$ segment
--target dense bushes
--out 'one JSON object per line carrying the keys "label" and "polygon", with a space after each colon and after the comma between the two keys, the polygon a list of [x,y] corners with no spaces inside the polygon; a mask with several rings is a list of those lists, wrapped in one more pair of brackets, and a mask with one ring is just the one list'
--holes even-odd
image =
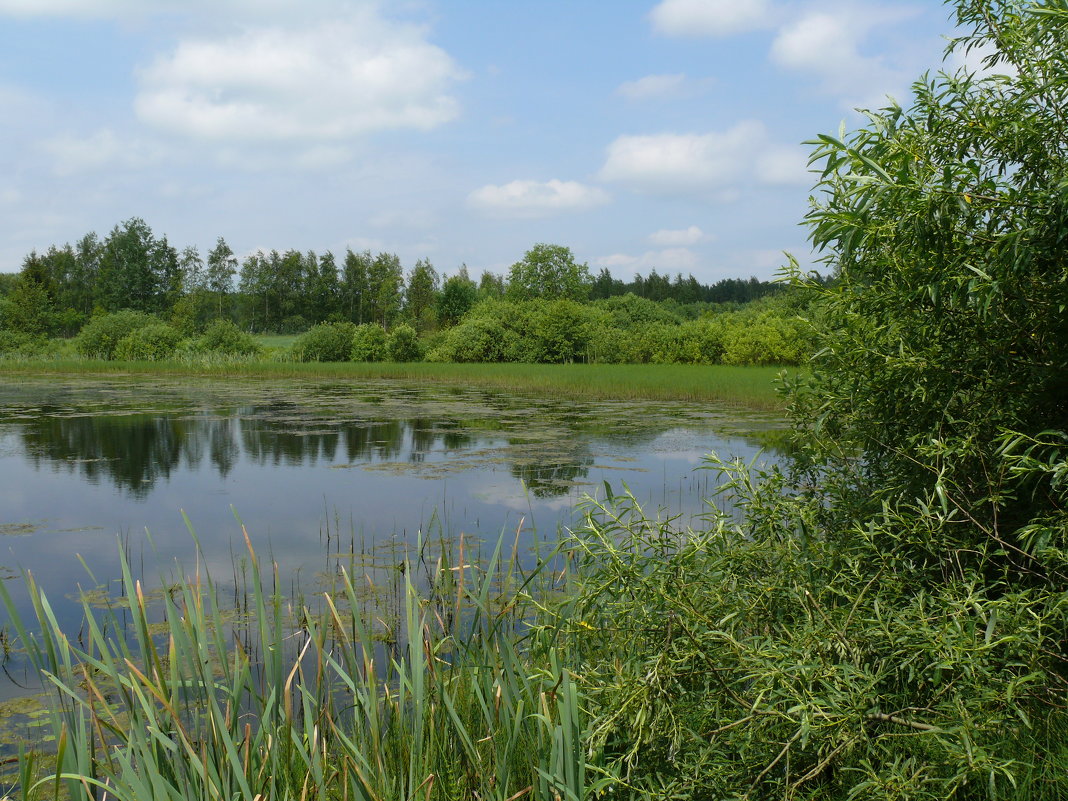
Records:
{"label": "dense bushes", "polygon": [[261,350],[255,339],[249,334],[240,330],[235,324],[227,320],[214,320],[206,329],[204,333],[197,343],[198,349],[211,352],[234,356],[249,356],[257,354]]}
{"label": "dense bushes", "polygon": [[401,324],[393,329],[389,334],[386,342],[385,351],[387,360],[395,362],[405,362],[416,361],[422,358],[423,353],[421,344],[417,333],[414,328],[406,324]]}
{"label": "dense bushes", "polygon": [[485,301],[475,306],[457,327],[450,329],[426,358],[436,361],[472,361],[717,364],[802,364],[812,351],[814,338],[809,324],[793,309],[785,307],[781,296],[745,310],[705,316],[693,321],[681,321],[654,302],[632,296],[622,296],[588,305],[565,300]]}
{"label": "dense bushes", "polygon": [[351,341],[350,357],[352,361],[369,362],[383,361],[386,357],[386,350],[388,337],[382,326],[374,323],[366,323],[358,326],[354,329]]}
{"label": "dense bushes", "polygon": [[85,325],[75,339],[75,349],[81,355],[93,358],[108,359],[115,359],[117,346],[121,340],[136,330],[158,322],[157,318],[147,313],[128,310],[94,317]]}
{"label": "dense bushes", "polygon": [[178,330],[166,323],[154,322],[145,326],[135,329],[118,341],[113,357],[122,360],[160,360],[172,356],[182,338]]}
{"label": "dense bushes", "polygon": [[300,361],[334,362],[348,360],[351,353],[356,325],[346,322],[328,323],[314,326],[296,340],[293,346],[294,356]]}
{"label": "dense bushes", "polygon": [[198,340],[185,339],[181,331],[173,325],[163,322],[153,315],[128,310],[93,317],[73,341],[76,353],[89,358],[135,360],[157,360],[170,358],[178,354],[212,353],[230,356],[250,356],[260,352],[260,348],[253,337],[237,328],[232,322],[221,320],[213,321]]}
{"label": "dense bushes", "polygon": [[[871,112],[865,127],[843,139],[821,135],[814,155],[823,177],[809,216],[813,241],[836,269],[836,283],[819,287],[818,348],[810,376],[797,379],[789,396],[797,434],[788,472],[717,463],[728,495],[745,509],[744,522],[713,512],[706,531],[679,533],[669,521],[650,520],[627,497],[595,510],[571,545],[577,597],[564,604],[555,625],[571,634],[573,669],[593,714],[589,746],[625,774],[628,788],[656,798],[875,799],[902,801],[1062,799],[1068,797],[1068,627],[1068,284],[1064,243],[1068,236],[1068,155],[1062,110],[1068,106],[1068,8],[1063,4],[996,4],[959,0],[960,47],[987,53],[993,77],[940,76],[917,83],[915,107]],[[759,361],[799,339],[787,316],[766,316],[754,308],[739,330],[724,330],[724,360]]]}

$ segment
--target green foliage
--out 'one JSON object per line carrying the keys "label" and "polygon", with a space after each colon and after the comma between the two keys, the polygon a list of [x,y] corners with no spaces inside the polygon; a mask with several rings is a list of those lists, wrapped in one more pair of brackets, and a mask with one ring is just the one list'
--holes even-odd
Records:
{"label": "green foliage", "polygon": [[173,355],[182,339],[182,333],[167,323],[154,322],[146,326],[134,329],[119,340],[115,349],[114,358],[122,360],[147,360],[154,361],[168,358]]}
{"label": "green foliage", "polygon": [[339,323],[325,323],[313,327],[297,339],[292,348],[293,353],[298,361],[336,362],[350,360],[356,326],[348,321]]}
{"label": "green foliage", "polygon": [[506,355],[514,346],[514,335],[498,320],[490,318],[472,316],[460,324],[448,330],[442,343],[427,354],[427,360],[442,362],[493,362],[506,361]]}
{"label": "green foliage", "polygon": [[162,311],[174,301],[180,288],[180,277],[178,255],[165,238],[157,239],[148,225],[141,218],[131,218],[113,229],[100,248],[94,290],[96,303],[109,312],[129,308],[144,312]]}
{"label": "green foliage", "polygon": [[[58,691],[40,725],[58,745],[55,760],[47,763],[32,752],[18,754],[22,801],[99,798],[104,787],[109,798],[184,801],[191,799],[420,799],[424,801],[579,801],[601,795],[611,779],[585,747],[583,700],[552,638],[519,641],[514,635],[536,607],[527,590],[539,573],[520,574],[498,546],[488,565],[439,561],[436,567],[415,567],[426,579],[417,583],[407,558],[388,586],[373,586],[343,570],[316,604],[300,605],[280,599],[250,545],[245,560],[252,578],[242,586],[244,614],[219,609],[220,590],[206,573],[171,580],[158,609],[147,601],[124,556],[120,557],[124,582],[137,589],[101,611],[85,603],[81,638],[61,630],[42,591],[26,575],[35,618],[31,635],[3,585],[0,594],[30,662]],[[388,603],[376,608],[366,598],[388,595]],[[107,731],[106,759],[97,735]]]}
{"label": "green foliage", "polygon": [[22,273],[9,293],[0,300],[0,328],[28,335],[34,337],[46,336],[52,333],[56,326],[56,316],[53,301],[45,284],[35,279],[30,274]]}
{"label": "green foliage", "polygon": [[216,314],[221,318],[224,312],[224,306],[228,295],[232,292],[234,276],[237,274],[238,262],[229,246],[223,237],[219,237],[215,246],[208,255],[204,282],[205,288],[215,296]]}
{"label": "green foliage", "polygon": [[259,353],[261,349],[255,339],[248,333],[240,330],[231,320],[216,320],[208,325],[198,343],[199,348],[206,351],[235,356],[250,356]]}
{"label": "green foliage", "polygon": [[382,326],[376,323],[366,323],[356,327],[353,332],[350,355],[352,361],[363,362],[372,362],[383,361],[386,357],[387,335]]}
{"label": "green foliage", "polygon": [[812,345],[813,334],[810,326],[797,317],[787,317],[772,313],[754,314],[739,313],[727,320],[722,334],[721,359],[723,364],[746,365],[786,365],[803,363],[814,349]]}
{"label": "green foliage", "polygon": [[[682,533],[623,496],[594,509],[571,546],[578,596],[560,607],[557,623],[577,649],[574,666],[593,715],[593,741],[636,790],[651,797],[865,799],[1058,799],[1068,796],[1068,716],[1063,703],[1068,668],[1068,335],[1068,279],[1063,246],[1068,237],[1068,141],[1063,110],[1068,107],[1068,5],[959,1],[958,21],[967,34],[956,46],[988,52],[992,78],[958,74],[921,80],[913,108],[872,111],[863,129],[818,139],[813,160],[823,175],[809,219],[813,240],[836,271],[836,281],[806,284],[821,300],[811,319],[820,337],[810,379],[793,382],[796,457],[788,472],[714,462],[729,497],[746,513],[742,523],[712,510],[706,531]],[[770,306],[722,317],[724,360],[763,360],[807,334],[782,330],[790,311]],[[648,338],[666,342],[670,332],[662,327]]]}
{"label": "green foliage", "polygon": [[279,322],[276,327],[279,334],[298,334],[303,333],[309,330],[309,325],[308,321],[303,315],[295,314],[286,317]]}
{"label": "green foliage", "polygon": [[160,322],[154,316],[140,311],[124,310],[94,317],[84,327],[75,339],[75,351],[84,356],[109,360],[115,358],[116,349],[120,341],[135,330]]}
{"label": "green foliage", "polygon": [[406,324],[400,324],[390,331],[385,344],[385,359],[394,362],[407,362],[420,360],[423,353],[418,334],[415,329]]}
{"label": "green foliage", "polygon": [[526,337],[529,342],[531,361],[549,363],[566,363],[588,361],[592,330],[591,326],[593,310],[586,306],[567,300],[555,300],[535,304],[530,314]]}
{"label": "green foliage", "polygon": [[447,278],[444,283],[442,293],[438,296],[437,309],[438,320],[445,326],[454,326],[471,310],[478,298],[478,291],[473,281],[468,277],[466,268],[461,268],[458,274]]}
{"label": "green foliage", "polygon": [[592,282],[587,265],[576,263],[570,248],[558,245],[539,243],[526,252],[522,260],[512,265],[509,272],[507,294],[516,300],[527,300],[535,298],[581,301],[588,297]]}
{"label": "green foliage", "polygon": [[437,272],[428,260],[422,259],[417,262],[410,275],[405,300],[405,317],[419,330],[425,330],[435,327],[437,320],[437,311],[436,307],[439,288],[439,277]]}
{"label": "green foliage", "polygon": [[665,309],[663,305],[651,300],[639,297],[631,292],[596,301],[595,305],[609,314],[613,325],[620,328],[627,328],[654,323],[678,323],[679,319]]}
{"label": "green foliage", "polygon": [[0,355],[10,358],[37,358],[48,355],[53,349],[46,338],[7,329],[0,329]]}

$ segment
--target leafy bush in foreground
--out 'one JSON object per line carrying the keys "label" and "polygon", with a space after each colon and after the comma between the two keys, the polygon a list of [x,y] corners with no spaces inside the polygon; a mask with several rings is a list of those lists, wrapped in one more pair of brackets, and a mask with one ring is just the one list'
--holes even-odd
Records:
{"label": "leafy bush in foreground", "polygon": [[579,596],[561,609],[557,623],[577,649],[574,667],[593,713],[593,741],[634,787],[653,797],[797,799],[1062,799],[1068,795],[1068,404],[1068,281],[1063,244],[1068,238],[1068,143],[1060,110],[1068,106],[1068,6],[1004,5],[960,0],[957,21],[970,33],[957,46],[992,52],[989,66],[1006,65],[1012,77],[943,76],[918,82],[914,108],[871,112],[866,126],[844,139],[820,136],[813,161],[824,170],[819,200],[809,215],[813,241],[838,272],[833,285],[811,284],[821,297],[819,353],[810,376],[791,387],[797,455],[789,472],[768,471],[755,480],[748,466],[715,464],[746,516],[742,524],[714,513],[707,531],[682,536],[667,522],[646,517],[628,497],[595,510],[572,544]]}

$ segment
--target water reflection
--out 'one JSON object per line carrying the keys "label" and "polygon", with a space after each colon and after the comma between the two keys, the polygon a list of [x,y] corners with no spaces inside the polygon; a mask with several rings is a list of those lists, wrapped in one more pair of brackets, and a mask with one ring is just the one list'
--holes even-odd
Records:
{"label": "water reflection", "polygon": [[[77,474],[90,483],[108,481],[134,499],[145,499],[159,482],[168,480],[177,470],[198,470],[207,464],[224,480],[241,460],[262,466],[289,467],[405,461],[414,465],[424,464],[436,454],[453,454],[497,443],[492,430],[473,433],[458,419],[325,420],[294,403],[276,403],[212,409],[194,413],[112,414],[71,415],[59,406],[40,405],[35,416],[0,417],[0,425],[15,433],[31,465],[38,471],[45,468]],[[566,494],[575,483],[584,480],[594,459],[587,442],[569,437],[544,441],[531,426],[526,436],[505,439],[512,455],[510,472],[539,499]]]}
{"label": "water reflection", "polygon": [[[335,382],[183,381],[79,378],[0,381],[0,571],[32,570],[51,599],[57,619],[72,631],[81,625],[78,587],[112,593],[120,586],[115,557],[119,548],[148,589],[156,577],[203,567],[229,588],[238,586],[246,533],[293,596],[344,563],[355,572],[369,555],[416,542],[494,542],[503,534],[528,556],[580,518],[575,506],[584,494],[608,482],[618,491],[624,482],[648,511],[677,515],[678,525],[700,524],[716,477],[694,469],[709,450],[750,461],[762,447],[775,444],[782,422],[773,416],[699,404],[557,400],[456,387],[426,387],[382,380],[357,386]],[[16,581],[7,583],[20,610],[30,608]],[[395,567],[402,557],[390,550],[383,558]],[[196,549],[185,524],[196,531]]]}

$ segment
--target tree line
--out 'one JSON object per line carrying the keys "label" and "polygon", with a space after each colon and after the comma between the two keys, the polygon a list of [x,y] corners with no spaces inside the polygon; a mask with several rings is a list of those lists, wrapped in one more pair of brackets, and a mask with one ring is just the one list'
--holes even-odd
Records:
{"label": "tree line", "polygon": [[138,217],[116,225],[104,239],[90,232],[74,243],[28,254],[17,276],[0,276],[0,327],[33,335],[73,336],[94,314],[129,310],[159,315],[187,335],[201,331],[215,319],[230,320],[248,332],[297,333],[323,322],[375,323],[387,329],[403,321],[422,333],[456,325],[480,299],[563,298],[580,302],[628,294],[692,308],[688,316],[698,316],[701,303],[744,303],[777,291],[777,285],[755,279],[729,279],[707,286],[691,276],[637,275],[629,284],[613,278],[605,269],[594,279],[585,265],[576,263],[570,249],[555,245],[537,245],[504,276],[485,271],[476,282],[462,265],[454,275],[444,276],[425,258],[407,271],[394,253],[347,250],[340,258],[331,252],[257,251],[240,261],[222,236],[205,257],[193,245],[179,249]]}

